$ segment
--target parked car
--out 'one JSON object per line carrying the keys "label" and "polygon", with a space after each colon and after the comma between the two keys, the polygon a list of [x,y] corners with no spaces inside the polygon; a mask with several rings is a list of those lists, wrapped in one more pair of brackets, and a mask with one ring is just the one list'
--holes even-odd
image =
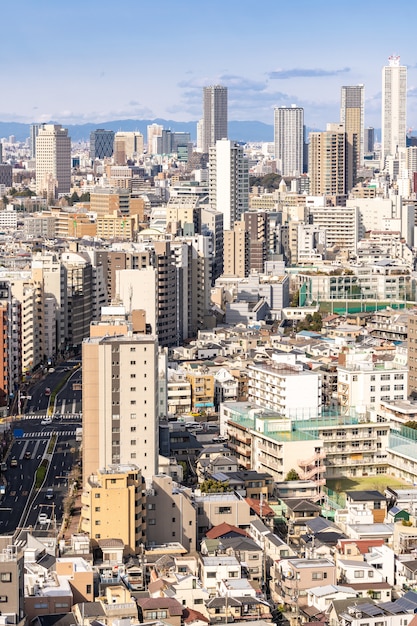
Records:
{"label": "parked car", "polygon": [[38,520],[39,524],[45,524],[49,521],[46,513],[40,513],[38,517]]}
{"label": "parked car", "polygon": [[16,467],[18,466],[18,462],[17,459],[13,458],[14,459],[11,459],[10,463],[10,467]]}
{"label": "parked car", "polygon": [[32,455],[30,451],[26,451],[24,455],[24,459],[28,460],[32,459]]}
{"label": "parked car", "polygon": [[52,487],[48,487],[46,492],[45,497],[48,500],[50,500],[54,498],[54,491]]}

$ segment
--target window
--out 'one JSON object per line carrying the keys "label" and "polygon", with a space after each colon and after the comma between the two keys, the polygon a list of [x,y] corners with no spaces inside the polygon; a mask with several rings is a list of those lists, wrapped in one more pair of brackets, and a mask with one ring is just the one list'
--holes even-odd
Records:
{"label": "window", "polygon": [[136,432],[136,427],[134,426],[130,428],[131,433],[132,432]]}
{"label": "window", "polygon": [[130,442],[130,443],[132,446],[136,446],[136,439],[132,439]]}
{"label": "window", "polygon": [[86,587],[86,593],[89,594],[92,592],[92,586],[91,584],[87,584]]}
{"label": "window", "polygon": [[100,498],[100,494],[99,493],[95,493],[95,498]]}
{"label": "window", "polygon": [[95,525],[101,525],[101,520],[95,520]]}
{"label": "window", "polygon": [[34,604],[34,608],[39,609],[49,608],[48,607],[48,603],[43,602],[39,602]]}
{"label": "window", "polygon": [[176,522],[176,518],[174,516],[172,519],[172,523],[175,523]]}
{"label": "window", "polygon": [[6,603],[8,601],[8,597],[5,595],[0,595],[0,603]]}
{"label": "window", "polygon": [[219,508],[218,506],[217,514],[231,514],[232,511],[230,506],[220,506]]}
{"label": "window", "polygon": [[207,578],[216,578],[216,572],[207,572]]}
{"label": "window", "polygon": [[156,525],[156,519],[150,518],[152,519],[148,519],[147,522],[150,525]]}
{"label": "window", "polygon": [[237,578],[238,576],[238,572],[236,571],[229,571],[228,574],[228,578]]}
{"label": "window", "polygon": [[69,607],[68,603],[56,603],[55,606],[56,610],[58,608],[64,608],[68,609]]}
{"label": "window", "polygon": [[322,580],[323,578],[323,573],[319,571],[315,572],[312,572],[312,580]]}
{"label": "window", "polygon": [[101,537],[101,535],[99,534],[95,534],[95,538],[98,539],[102,538]]}
{"label": "window", "polygon": [[134,347],[130,347],[130,352],[136,352],[136,348]]}
{"label": "window", "polygon": [[131,419],[136,419],[136,413],[131,413],[130,416]]}
{"label": "window", "polygon": [[131,373],[130,376],[130,378],[134,379],[135,377],[136,379],[136,374],[135,373]]}
{"label": "window", "polygon": [[355,570],[354,573],[354,578],[364,578],[364,571],[362,570]]}
{"label": "window", "polygon": [[136,405],[136,400],[131,400],[130,403],[132,405]]}
{"label": "window", "polygon": [[132,392],[136,392],[136,387],[130,387],[130,391]]}
{"label": "window", "polygon": [[101,508],[102,507],[95,507],[95,512],[100,512]]}
{"label": "window", "polygon": [[203,599],[201,598],[197,598],[194,600],[194,604],[203,604]]}
{"label": "window", "polygon": [[8,582],[12,582],[12,573],[10,572],[4,572],[0,573],[0,582],[6,583]]}

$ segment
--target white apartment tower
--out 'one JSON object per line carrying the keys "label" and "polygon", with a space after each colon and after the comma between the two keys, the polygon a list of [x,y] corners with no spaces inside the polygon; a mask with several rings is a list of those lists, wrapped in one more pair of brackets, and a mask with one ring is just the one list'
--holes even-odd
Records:
{"label": "white apartment tower", "polygon": [[209,150],[209,200],[211,208],[223,213],[224,230],[232,230],[235,222],[240,220],[241,214],[248,210],[249,204],[249,187],[248,160],[244,156],[243,147],[235,142],[225,139],[217,141]]}
{"label": "white apartment tower", "polygon": [[110,465],[125,465],[134,464],[140,467],[144,476],[149,479],[156,473],[158,461],[157,386],[157,344],[156,336],[135,334],[126,331],[123,324],[113,326],[104,324],[101,331],[99,324],[91,327],[91,337],[84,340],[82,353],[83,361],[83,470],[84,482],[99,469],[106,468]]}
{"label": "white apartment tower", "polygon": [[274,133],[275,155],[278,171],[284,176],[297,176],[303,173],[304,122],[304,109],[293,105],[290,107],[280,107],[274,109]]}
{"label": "white apartment tower", "polygon": [[357,136],[357,153],[355,159],[358,167],[362,166],[364,157],[364,85],[357,85],[355,86],[342,86],[341,91],[341,103],[340,122],[345,126],[345,131],[348,135],[351,133]]}
{"label": "white apartment tower", "polygon": [[384,158],[389,155],[394,156],[398,148],[405,148],[406,144],[406,103],[407,81],[407,67],[400,65],[400,56],[391,56],[389,59],[389,65],[383,67],[382,76],[382,123],[381,127],[382,135],[382,157]]}
{"label": "white apartment tower", "polygon": [[208,153],[211,146],[215,145],[216,141],[228,137],[228,114],[227,91],[227,87],[217,85],[212,86],[203,87],[203,132],[202,153]]}
{"label": "white apartment tower", "polygon": [[56,199],[60,194],[69,194],[71,186],[71,140],[68,134],[68,130],[59,125],[45,124],[39,130],[36,139],[36,193],[39,195],[46,191],[50,194],[51,190],[54,190],[54,195]]}

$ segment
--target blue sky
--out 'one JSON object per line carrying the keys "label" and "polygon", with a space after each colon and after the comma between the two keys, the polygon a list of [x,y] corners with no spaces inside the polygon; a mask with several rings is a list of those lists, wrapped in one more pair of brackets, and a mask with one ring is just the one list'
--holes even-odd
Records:
{"label": "blue sky", "polygon": [[324,129],[326,122],[339,121],[340,86],[364,83],[366,96],[365,124],[380,127],[381,69],[391,54],[401,54],[401,63],[408,66],[408,126],[417,129],[417,49],[412,38],[412,26],[417,20],[417,4],[411,0],[349,0],[265,0],[258,2],[243,0],[58,0],[0,0],[0,121],[55,121],[66,124],[124,119],[164,118],[182,121],[198,120],[202,113],[202,86],[219,83],[229,87],[229,120],[257,120],[272,124],[274,106],[296,104],[304,107],[306,126]]}

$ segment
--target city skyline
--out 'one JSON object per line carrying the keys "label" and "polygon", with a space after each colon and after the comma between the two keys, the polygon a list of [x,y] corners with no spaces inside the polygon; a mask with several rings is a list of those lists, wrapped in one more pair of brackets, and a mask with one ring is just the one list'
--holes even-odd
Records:
{"label": "city skyline", "polygon": [[[155,7],[130,0],[123,0],[116,7],[107,0],[82,3],[76,0],[70,5],[41,0],[35,4],[29,0],[19,2],[19,21],[10,5],[2,7],[3,23],[9,26],[3,31],[0,79],[7,97],[0,98],[0,121],[47,122],[54,120],[64,125],[88,122],[100,123],[114,119],[174,119],[178,121],[198,121],[202,116],[201,91],[204,85],[221,84],[228,88],[229,120],[273,122],[274,108],[294,104],[304,108],[306,127],[320,128],[339,119],[341,85],[365,84],[365,126],[381,127],[381,70],[391,55],[398,54],[408,71],[408,128],[417,128],[417,114],[414,100],[417,95],[417,54],[398,29],[392,29],[392,6],[383,0],[375,7],[355,0],[348,6],[339,6],[326,0],[301,0],[281,5],[268,0],[257,14],[249,1],[224,3],[214,0],[203,18],[195,4],[185,0],[173,5],[163,0]],[[408,19],[412,20],[413,7],[400,0],[395,12],[407,11]],[[205,33],[211,33],[215,45],[205,45]],[[342,24],[343,32],[334,26]]]}

